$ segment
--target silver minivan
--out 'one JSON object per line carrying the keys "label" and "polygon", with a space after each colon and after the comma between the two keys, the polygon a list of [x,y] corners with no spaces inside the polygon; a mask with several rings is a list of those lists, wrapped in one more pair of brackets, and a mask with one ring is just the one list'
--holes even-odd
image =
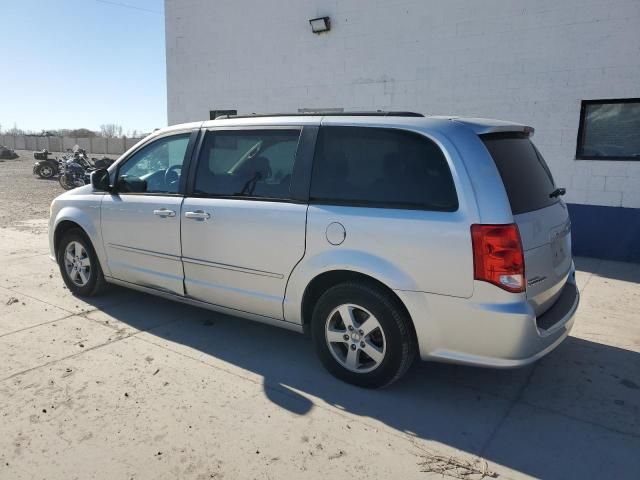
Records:
{"label": "silver minivan", "polygon": [[541,155],[530,139],[532,127],[488,119],[425,116],[408,112],[377,112],[333,115],[284,115],[232,117],[175,126],[156,131],[129,150],[110,169],[93,172],[92,184],[66,192],[52,202],[49,229],[50,250],[70,291],[79,296],[95,295],[112,283],[213,310],[311,334],[319,358],[332,375],[364,387],[383,387],[400,378],[418,354],[421,359],[491,367],[516,367],[535,361],[556,347],[569,334],[579,299],[571,253],[571,223],[562,195]]}

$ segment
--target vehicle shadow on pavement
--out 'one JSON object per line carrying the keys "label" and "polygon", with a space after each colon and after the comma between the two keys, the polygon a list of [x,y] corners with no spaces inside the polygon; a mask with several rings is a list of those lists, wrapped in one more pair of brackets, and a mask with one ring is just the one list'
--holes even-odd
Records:
{"label": "vehicle shadow on pavement", "polygon": [[640,283],[640,264],[627,262],[622,262],[585,257],[575,257],[574,260],[577,270],[581,272],[585,272],[609,279],[614,280],[619,280],[634,283]]}
{"label": "vehicle shadow on pavement", "polygon": [[[253,377],[262,383],[266,398],[295,415],[305,415],[315,408],[336,408],[345,412],[345,426],[359,417],[373,428],[389,428],[416,438],[442,443],[534,477],[551,478],[591,477],[600,470],[610,478],[625,478],[640,470],[640,373],[640,354],[631,351],[571,336],[552,353],[534,365],[515,370],[494,370],[442,364],[416,362],[404,378],[385,390],[366,390],[351,386],[331,377],[316,358],[310,340],[298,334],[245,320],[173,303],[135,292],[132,300],[101,308],[104,313],[137,329],[146,330],[145,338],[154,343],[242,377]],[[217,370],[212,367],[210,376],[215,377]],[[166,319],[160,325],[154,318]]]}

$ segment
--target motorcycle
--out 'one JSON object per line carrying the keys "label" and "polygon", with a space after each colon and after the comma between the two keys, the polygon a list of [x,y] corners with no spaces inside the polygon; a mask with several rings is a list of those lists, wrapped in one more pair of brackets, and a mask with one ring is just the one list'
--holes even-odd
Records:
{"label": "motorcycle", "polygon": [[98,158],[92,157],[91,159],[95,168],[98,169],[104,168],[105,169],[112,165],[115,161],[116,160],[105,156],[101,157],[103,158]]}
{"label": "motorcycle", "polygon": [[59,166],[59,160],[49,158],[50,151],[49,153],[45,148],[45,150],[34,152],[33,155],[36,160],[33,167],[33,174],[46,179],[54,177],[58,174]]}
{"label": "motorcycle", "polygon": [[78,187],[83,186],[90,183],[90,173],[95,170],[95,166],[91,164],[85,152],[82,148],[74,151],[72,156],[64,156],[59,162],[59,183],[66,191]]}

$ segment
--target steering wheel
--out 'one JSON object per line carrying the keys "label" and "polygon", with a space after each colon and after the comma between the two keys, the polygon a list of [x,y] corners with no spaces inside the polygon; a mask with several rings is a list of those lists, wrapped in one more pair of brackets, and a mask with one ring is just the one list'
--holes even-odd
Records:
{"label": "steering wheel", "polygon": [[174,184],[178,182],[180,178],[182,165],[177,164],[171,166],[165,170],[164,178],[165,184],[167,187]]}

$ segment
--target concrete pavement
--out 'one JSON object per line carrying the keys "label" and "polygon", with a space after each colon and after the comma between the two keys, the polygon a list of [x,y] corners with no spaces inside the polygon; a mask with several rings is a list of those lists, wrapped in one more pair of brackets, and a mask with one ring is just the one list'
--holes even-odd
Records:
{"label": "concrete pavement", "polygon": [[517,370],[488,370],[448,365],[416,363],[404,379],[385,391],[366,391],[341,383],[324,372],[305,336],[116,288],[89,304],[69,294],[47,254],[46,237],[36,222],[31,229],[0,229],[0,479],[159,478],[293,479],[298,478],[442,478],[443,459],[460,468],[445,467],[449,475],[461,479],[466,467],[480,472],[486,467],[500,478],[638,478],[640,466],[640,265],[577,259],[582,300],[573,334],[555,351],[533,366]]}

